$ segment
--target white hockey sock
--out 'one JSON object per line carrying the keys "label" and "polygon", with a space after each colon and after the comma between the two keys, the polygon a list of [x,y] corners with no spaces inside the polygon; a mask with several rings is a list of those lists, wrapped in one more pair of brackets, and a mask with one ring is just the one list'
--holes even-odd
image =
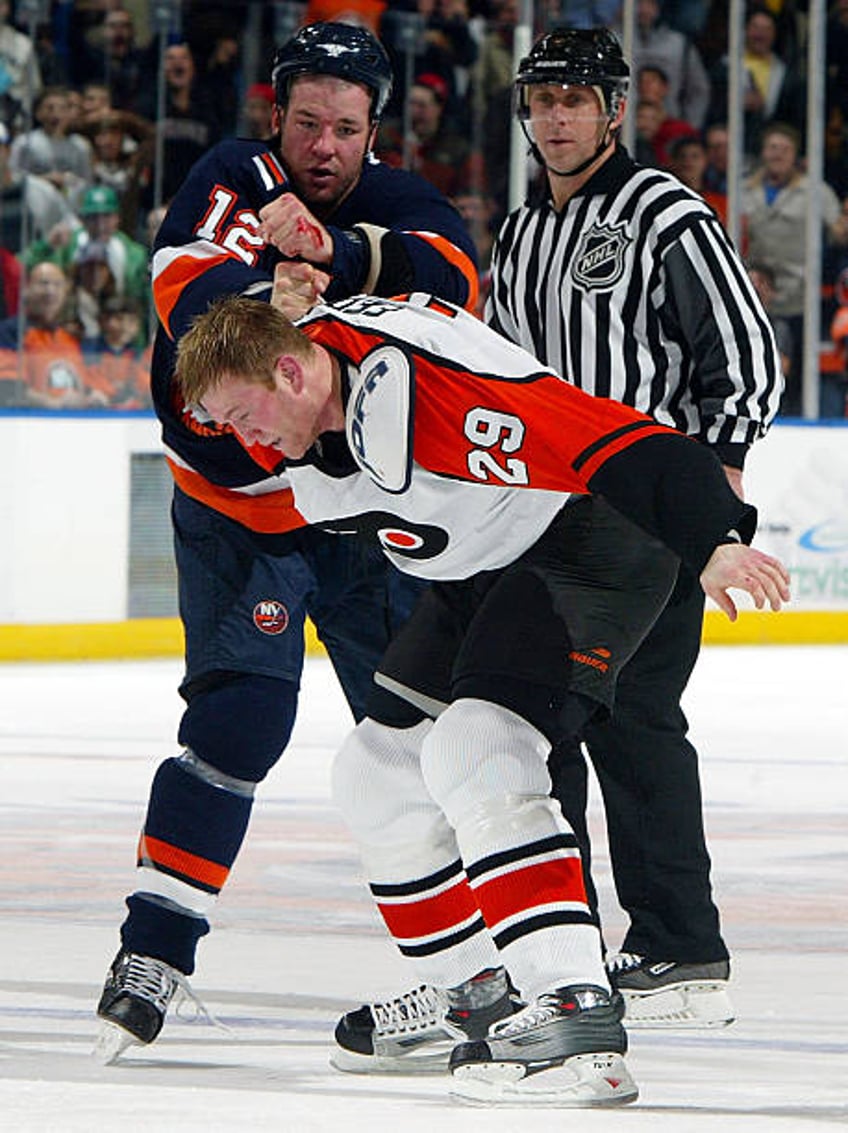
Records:
{"label": "white hockey sock", "polygon": [[424,742],[422,767],[427,785],[453,825],[472,888],[511,977],[526,998],[569,983],[590,983],[609,987],[602,960],[599,930],[591,923],[576,840],[558,805],[549,797],[550,781],[546,766],[548,742],[533,726],[511,711],[476,698],[457,701],[440,717]]}

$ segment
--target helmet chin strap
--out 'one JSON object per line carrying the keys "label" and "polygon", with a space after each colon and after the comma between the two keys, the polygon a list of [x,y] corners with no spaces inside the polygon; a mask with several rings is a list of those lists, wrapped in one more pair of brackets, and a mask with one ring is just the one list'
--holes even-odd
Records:
{"label": "helmet chin strap", "polygon": [[529,132],[523,120],[520,124],[531,149],[531,153],[535,160],[551,174],[558,177],[576,177],[590,167],[601,155],[607,148],[614,137],[611,131],[611,123],[608,118],[602,137],[595,151],[586,159],[575,167],[569,170],[561,170],[555,168],[546,162],[539,149]]}

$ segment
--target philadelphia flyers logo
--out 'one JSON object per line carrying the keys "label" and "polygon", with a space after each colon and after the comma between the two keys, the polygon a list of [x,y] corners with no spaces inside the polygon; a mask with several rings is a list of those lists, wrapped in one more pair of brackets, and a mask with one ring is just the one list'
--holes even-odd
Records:
{"label": "philadelphia flyers logo", "polygon": [[274,636],[281,634],[287,629],[289,622],[289,614],[286,606],[276,600],[262,600],[255,605],[252,614],[253,623],[260,632]]}
{"label": "philadelphia flyers logo", "polygon": [[391,513],[379,512],[368,512],[356,516],[321,522],[321,529],[346,534],[355,532],[376,538],[382,548],[386,551],[417,560],[426,560],[444,553],[449,541],[448,533],[442,528],[427,524],[414,523]]}
{"label": "philadelphia flyers logo", "polygon": [[423,547],[425,541],[422,535],[416,532],[397,528],[379,528],[376,534],[382,546],[389,550],[404,553],[418,550]]}

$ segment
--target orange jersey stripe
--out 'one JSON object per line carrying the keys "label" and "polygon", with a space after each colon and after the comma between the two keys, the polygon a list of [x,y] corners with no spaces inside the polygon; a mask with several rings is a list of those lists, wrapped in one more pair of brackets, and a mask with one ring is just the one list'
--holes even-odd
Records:
{"label": "orange jersey stripe", "polygon": [[154,867],[159,866],[172,873],[176,874],[190,883],[195,882],[208,889],[219,891],[223,886],[230,872],[228,868],[179,848],[158,839],[142,834],[139,841],[138,854],[138,862],[139,866],[151,863]]}
{"label": "orange jersey stripe", "polygon": [[378,908],[392,936],[400,941],[427,936],[444,931],[462,923],[478,913],[477,905],[465,879],[444,892],[412,902],[399,904],[378,902]]}
{"label": "orange jersey stripe", "polygon": [[190,256],[180,256],[156,276],[152,284],[152,289],[155,307],[159,318],[169,336],[173,337],[170,328],[170,317],[177,302],[186,286],[203,275],[212,267],[233,257],[226,252],[218,256],[198,258]]}
{"label": "orange jersey stripe", "polygon": [[280,534],[306,526],[306,521],[294,506],[294,495],[290,487],[259,495],[248,495],[212,484],[198,473],[179,465],[166,457],[176,484],[189,496],[234,520],[253,531],[266,534]]}
{"label": "orange jersey stripe", "polygon": [[414,231],[409,233],[423,240],[435,248],[445,259],[456,267],[466,279],[469,290],[469,295],[464,305],[466,310],[475,313],[479,295],[479,280],[477,271],[471,259],[445,237],[432,232]]}
{"label": "orange jersey stripe", "polygon": [[270,152],[266,152],[259,155],[260,159],[269,175],[277,185],[286,185],[286,178],[276,160]]}
{"label": "orange jersey stripe", "polygon": [[566,901],[587,904],[581,862],[578,856],[536,863],[479,882],[473,886],[474,893],[488,925],[493,926],[508,918],[524,913],[530,913],[538,906]]}

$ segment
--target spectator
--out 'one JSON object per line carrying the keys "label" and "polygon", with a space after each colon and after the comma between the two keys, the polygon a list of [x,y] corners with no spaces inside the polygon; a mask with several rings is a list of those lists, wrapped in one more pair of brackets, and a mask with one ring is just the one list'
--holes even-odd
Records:
{"label": "spectator", "polygon": [[142,350],[138,344],[142,327],[140,313],[136,304],[125,298],[115,296],[104,301],[100,308],[97,334],[83,337],[82,348],[92,386],[103,393],[111,407],[125,409],[147,408],[151,406],[149,371],[149,350]]}
{"label": "spectator", "polygon": [[682,136],[672,142],[669,148],[668,168],[681,182],[700,196],[712,207],[725,229],[727,222],[727,195],[708,189],[704,180],[707,164],[707,151],[705,145],[698,136]]}
{"label": "spectator", "polygon": [[[156,123],[156,131],[163,137],[163,169],[162,190],[164,198],[170,199],[183,182],[192,166],[223,135],[214,104],[198,80],[193,53],[187,43],[169,45],[164,54],[164,70],[166,94],[165,118],[157,122],[156,107],[156,90],[148,89],[146,101],[142,102],[141,115]],[[142,206],[148,208],[153,206],[155,139],[144,146],[144,154],[139,156],[141,162]]]}
{"label": "spectator", "polygon": [[[479,162],[475,164],[468,139],[450,126],[445,119],[448,87],[438,74],[424,73],[416,77],[408,96],[408,105],[412,144],[410,168],[434,185],[446,196],[454,196],[480,183],[481,177]],[[378,147],[378,155],[389,164],[399,166],[404,164],[405,149],[403,136],[390,126],[382,134]]]}
{"label": "spectator", "polygon": [[[805,93],[796,73],[776,54],[777,22],[774,14],[767,7],[755,7],[749,11],[745,24],[743,63],[746,72],[744,96],[744,153],[751,165],[759,153],[764,129],[768,123],[777,120],[789,123],[800,129],[804,122]],[[728,59],[725,55],[713,70],[711,103],[707,121],[727,122],[728,113]]]}
{"label": "spectator", "polygon": [[42,83],[49,86],[69,84],[69,77],[66,58],[56,41],[54,37],[54,25],[52,20],[42,20],[36,24],[34,43],[35,52]]}
{"label": "spectator", "polygon": [[662,168],[662,164],[659,160],[654,144],[654,139],[658,132],[665,113],[664,108],[658,103],[644,98],[638,100],[636,104],[634,154],[635,160],[641,165],[657,168]]}
{"label": "spectator", "polygon": [[112,7],[103,17],[101,25],[90,28],[88,34],[76,34],[72,51],[74,58],[74,74],[78,83],[97,81],[104,83],[109,89],[111,106],[120,109],[140,113],[139,102],[143,94],[153,83],[154,70],[150,54],[136,47],[134,20],[130,8]]}
{"label": "spectator", "polygon": [[848,266],[838,274],[834,287],[834,298],[836,306],[829,324],[829,342],[824,343],[820,356],[820,418],[843,418],[848,416]]}
{"label": "spectator", "polygon": [[726,195],[727,191],[728,162],[729,158],[729,137],[727,125],[723,122],[716,122],[707,127],[704,136],[707,158],[707,164],[704,174],[704,183],[711,191]]}
{"label": "spectator", "polygon": [[636,31],[633,47],[633,61],[637,72],[647,66],[659,67],[666,76],[669,85],[666,100],[666,110],[672,117],[685,119],[696,129],[702,129],[710,102],[710,81],[698,50],[689,38],[666,25],[662,20],[659,0],[637,0],[636,13]]}
{"label": "spectator", "polygon": [[69,293],[69,281],[58,264],[38,263],[29,270],[24,295],[26,321],[22,342],[19,336],[19,317],[13,316],[0,323],[0,403],[41,408],[82,408],[105,404],[105,396],[89,387],[80,342],[62,324]]}
{"label": "spectator", "polygon": [[275,103],[273,85],[255,82],[246,91],[243,108],[244,136],[251,139],[266,140],[270,139],[274,133],[274,107]]}
{"label": "spectator", "polygon": [[75,209],[84,190],[91,182],[91,146],[80,134],[70,131],[71,111],[68,88],[63,87],[48,87],[43,90],[35,104],[34,116],[38,126],[13,138],[8,164],[13,178],[17,182],[26,174],[40,177],[58,191],[67,202],[71,209]]}
{"label": "spectator", "polygon": [[29,119],[31,107],[29,100],[40,93],[42,86],[41,74],[33,42],[30,37],[15,29],[9,21],[10,11],[10,0],[0,0],[0,119],[10,131],[18,129]]}
{"label": "spectator", "polygon": [[82,120],[84,125],[90,125],[113,110],[110,88],[107,84],[101,81],[92,81],[84,84],[81,89],[82,105]]}
{"label": "spectator", "polygon": [[100,334],[100,315],[102,304],[117,295],[117,287],[114,275],[109,265],[108,249],[104,241],[90,240],[78,246],[68,273],[71,287],[70,304],[74,323],[79,326],[82,337],[94,338]]}
{"label": "spectator", "polygon": [[510,149],[511,130],[510,119],[513,72],[513,45],[515,29],[518,19],[518,0],[493,0],[490,17],[477,60],[470,72],[472,100],[472,136],[478,136],[489,189],[496,203],[498,220],[506,215],[508,206]]}
{"label": "spectator", "polygon": [[478,263],[479,293],[475,313],[482,315],[491,279],[490,267],[492,251],[497,223],[498,211],[495,199],[481,188],[472,188],[460,193],[451,200],[453,204],[464,220],[472,237],[477,251]]}
{"label": "spectator", "polygon": [[117,195],[120,208],[119,228],[128,235],[134,235],[138,230],[140,189],[137,156],[139,143],[153,138],[155,127],[138,116],[120,111],[106,111],[98,119],[90,121],[86,129],[93,148],[92,173],[94,184],[110,186]]}
{"label": "spectator", "polygon": [[806,267],[806,217],[808,210],[813,209],[822,217],[827,242],[848,245],[848,223],[836,194],[826,183],[822,183],[820,199],[811,199],[808,177],[800,171],[798,163],[800,137],[792,125],[773,123],[765,128],[762,140],[760,169],[743,185],[742,207],[746,225],[748,258],[772,270],[775,286],[774,313],[788,321],[793,335],[794,353],[789,377],[781,406],[783,415],[799,415],[801,408],[800,379],[803,355],[803,321]]}
{"label": "spectator", "polygon": [[848,198],[848,123],[845,112],[839,105],[833,105],[829,112],[825,128],[825,145],[824,178],[841,198]]}
{"label": "spectator", "polygon": [[786,381],[789,377],[794,352],[794,345],[792,331],[787,320],[773,313],[775,294],[775,281],[773,271],[766,265],[759,263],[751,263],[748,268],[748,275],[772,326],[780,358],[782,372]]}
{"label": "spectator", "polygon": [[[469,79],[469,72],[477,57],[477,45],[468,23],[468,5],[466,0],[402,0],[391,5],[383,15],[380,26],[380,35],[390,57],[395,78],[395,85],[387,110],[389,117],[401,117],[407,93],[406,74],[434,73],[442,78],[447,87],[446,114],[456,125],[467,125],[467,111],[464,98]],[[406,69],[409,54],[414,57],[411,72]]]}
{"label": "spectator", "polygon": [[20,296],[20,289],[22,270],[20,262],[16,256],[4,246],[0,245],[0,320],[17,314]]}
{"label": "spectator", "polygon": [[514,34],[519,15],[518,0],[493,0],[476,60],[471,70],[471,80],[475,104],[475,114],[482,115],[490,99],[496,94],[506,89],[511,91],[513,74],[513,48]]}
{"label": "spectator", "polygon": [[637,88],[639,103],[648,102],[660,107],[659,121],[651,124],[651,131],[649,143],[655,159],[651,164],[666,169],[669,161],[669,147],[676,139],[684,137],[696,137],[697,133],[693,126],[685,119],[674,117],[667,112],[669,89],[668,77],[660,67],[649,65],[641,68],[638,74],[638,84]]}
{"label": "spectator", "polygon": [[827,95],[829,108],[838,107],[844,118],[848,118],[848,0],[836,0],[828,18],[826,34]]}
{"label": "spectator", "polygon": [[80,210],[80,220],[74,225],[60,224],[47,239],[33,243],[23,257],[28,265],[47,260],[56,263],[64,270],[69,271],[74,263],[79,261],[82,248],[92,242],[102,243],[106,250],[107,261],[115,281],[117,295],[132,297],[145,311],[149,286],[147,249],[119,229],[119,201],[114,189],[105,185],[96,185],[86,191]]}
{"label": "spectator", "polygon": [[236,135],[240,103],[238,83],[240,47],[238,37],[238,28],[229,17],[223,19],[215,13],[208,13],[200,25],[203,34],[202,47],[193,36],[189,38],[197,65],[198,74],[197,85],[210,105],[222,136],[232,136]]}

